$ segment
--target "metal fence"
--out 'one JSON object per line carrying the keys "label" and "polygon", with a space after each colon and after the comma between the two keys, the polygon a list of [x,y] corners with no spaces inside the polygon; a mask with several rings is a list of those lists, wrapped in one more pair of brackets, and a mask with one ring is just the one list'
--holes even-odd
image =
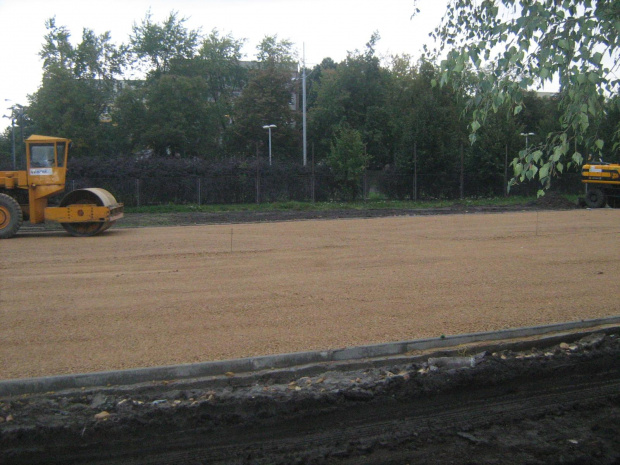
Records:
{"label": "metal fence", "polygon": [[[369,171],[357,179],[345,182],[333,176],[307,174],[280,176],[263,173],[256,175],[245,174],[193,177],[133,178],[74,178],[68,180],[67,188],[71,190],[87,187],[100,187],[108,190],[120,201],[129,206],[141,206],[171,204],[230,204],[287,201],[298,201],[302,202],[381,199],[390,200],[426,200],[495,197],[506,195],[504,177],[486,178],[482,180],[474,176],[450,176],[443,174],[429,174],[414,176]],[[553,182],[553,190],[569,194],[580,194],[582,190],[579,174],[568,174]],[[512,187],[509,195],[535,195],[539,188],[537,183],[531,182]]]}

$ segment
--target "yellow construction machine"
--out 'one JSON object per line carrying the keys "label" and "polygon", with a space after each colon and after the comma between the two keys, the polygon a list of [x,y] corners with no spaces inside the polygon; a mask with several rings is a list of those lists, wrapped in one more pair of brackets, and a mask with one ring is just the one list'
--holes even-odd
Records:
{"label": "yellow construction machine", "polygon": [[48,198],[64,191],[70,140],[64,138],[33,135],[26,140],[26,171],[0,171],[0,239],[12,238],[19,230],[24,220],[37,224],[50,221],[59,222],[70,235],[83,237],[92,236],[104,231],[113,225],[118,219],[123,217],[123,204],[119,204],[110,192],[97,188],[77,189],[64,196],[57,207],[48,207]]}
{"label": "yellow construction machine", "polygon": [[597,164],[593,163],[584,165],[582,169],[582,181],[586,186],[585,204],[591,208],[600,208],[608,205],[613,208],[620,208],[620,164],[615,164],[601,162]]}

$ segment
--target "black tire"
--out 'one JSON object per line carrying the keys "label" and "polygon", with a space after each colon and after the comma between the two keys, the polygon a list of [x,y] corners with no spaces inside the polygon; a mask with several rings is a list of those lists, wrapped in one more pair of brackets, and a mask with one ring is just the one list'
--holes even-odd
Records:
{"label": "black tire", "polygon": [[603,191],[597,187],[593,189],[589,189],[585,197],[585,202],[588,207],[593,208],[601,208],[605,206],[607,200],[605,195]]}
{"label": "black tire", "polygon": [[13,237],[19,230],[23,222],[23,214],[20,206],[15,199],[8,195],[4,194],[0,194],[0,239],[7,239]]}

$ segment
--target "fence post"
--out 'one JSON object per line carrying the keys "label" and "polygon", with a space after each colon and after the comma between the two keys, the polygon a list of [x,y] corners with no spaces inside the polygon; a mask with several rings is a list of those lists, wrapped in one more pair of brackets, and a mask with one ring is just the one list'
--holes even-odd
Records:
{"label": "fence post", "polygon": [[417,190],[418,192],[417,183],[417,161],[418,163],[417,156],[417,142],[414,142],[414,169],[413,190],[413,200],[417,202]]}
{"label": "fence post", "polygon": [[464,151],[463,144],[461,141],[460,150],[460,199],[462,200],[464,197]]}
{"label": "fence post", "polygon": [[140,207],[140,182],[139,178],[137,179],[136,180],[136,203],[137,207]]}
{"label": "fence post", "polygon": [[197,179],[198,201],[198,206],[202,205],[201,204],[201,179],[199,176]]}
{"label": "fence post", "polygon": [[505,147],[505,154],[504,185],[504,196],[507,197],[508,195],[508,144],[506,144]]}
{"label": "fence post", "polygon": [[316,201],[315,196],[315,156],[314,143],[313,141],[312,148],[312,158],[311,179],[311,192],[312,200],[313,204]]}
{"label": "fence post", "polygon": [[259,149],[259,145],[257,141],[256,146],[256,203],[260,205],[260,166]]}

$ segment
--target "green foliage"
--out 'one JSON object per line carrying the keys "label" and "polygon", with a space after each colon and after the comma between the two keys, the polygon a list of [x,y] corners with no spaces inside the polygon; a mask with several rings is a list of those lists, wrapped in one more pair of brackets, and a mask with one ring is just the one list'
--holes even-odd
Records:
{"label": "green foliage", "polygon": [[214,29],[203,42],[199,52],[199,56],[194,60],[197,70],[197,74],[207,81],[208,99],[216,104],[220,110],[220,117],[231,113],[234,95],[242,90],[247,82],[247,69],[241,65],[242,54],[241,49],[245,40],[237,40],[231,34],[221,37],[218,31]]}
{"label": "green foliage", "polygon": [[295,152],[299,153],[299,115],[293,113],[289,105],[293,90],[290,71],[286,67],[276,66],[270,66],[263,68],[249,70],[249,80],[241,95],[236,99],[233,111],[233,132],[231,145],[239,155],[255,156],[257,144],[262,147],[261,152],[262,156],[267,156],[267,132],[262,126],[274,124],[278,127],[272,130],[272,149],[273,157],[282,160],[282,157]]}
{"label": "green foliage", "polygon": [[106,151],[106,143],[110,140],[104,135],[105,129],[99,119],[106,105],[106,93],[102,91],[89,80],[78,80],[62,69],[57,69],[45,74],[41,87],[30,99],[28,114],[34,123],[33,132],[48,134],[71,138],[74,142],[75,153],[79,155],[95,151]]}
{"label": "green foliage", "polygon": [[[256,49],[259,62],[243,61],[243,41],[214,30],[206,36],[186,28],[185,19],[173,12],[161,23],[154,22],[149,12],[140,25],[135,25],[129,45],[114,47],[108,34],[98,35],[84,29],[81,42],[73,46],[67,29],[50,20],[42,53],[45,73],[41,88],[31,97],[31,106],[17,123],[16,135],[39,132],[70,137],[76,142],[76,155],[128,155],[138,153],[174,160],[196,175],[194,160],[217,163],[235,160],[240,163],[230,170],[246,169],[258,152],[264,165],[268,152],[268,133],[262,126],[273,123],[272,146],[274,166],[264,168],[279,186],[270,191],[277,198],[285,181],[289,192],[301,189],[289,176],[276,177],[279,163],[301,163],[301,112],[290,109],[293,95],[301,96],[301,86],[292,42],[267,35]],[[507,148],[511,159],[525,144],[519,132],[536,133],[530,140],[532,150],[514,167],[526,181],[552,172],[540,165],[545,159],[545,149],[535,146],[545,141],[548,133],[559,134],[566,131],[558,122],[563,108],[558,100],[543,100],[521,88],[522,100],[512,105],[508,98],[495,100],[497,113],[491,109],[470,127],[458,116],[465,111],[479,111],[486,101],[480,92],[488,87],[478,74],[483,72],[467,64],[458,75],[460,86],[437,86],[444,72],[431,60],[400,56],[380,60],[375,51],[380,36],[375,32],[362,50],[354,50],[339,64],[328,58],[307,72],[309,148],[316,172],[324,176],[315,198],[353,197],[360,193],[360,171],[366,167],[374,171],[370,187],[395,198],[412,198],[414,168],[421,177],[414,190],[422,198],[443,198],[458,195],[461,155],[472,194],[501,192]],[[607,100],[601,102],[607,113],[603,121],[590,117],[589,134],[597,135],[593,145],[607,151],[612,144],[609,129],[618,125],[620,111]],[[120,81],[123,71],[139,72],[138,65],[146,65],[146,78],[139,81]],[[570,132],[565,146],[581,154],[588,153],[585,142],[575,143],[575,135]],[[248,182],[238,200],[255,194]],[[466,140],[474,127],[477,144],[470,146]],[[565,159],[554,165],[555,172],[568,169]],[[341,141],[350,138],[348,149]],[[329,169],[339,177],[328,174]]]}
{"label": "green foliage", "polygon": [[358,192],[358,188],[357,184],[361,176],[366,169],[370,160],[370,156],[366,152],[366,148],[362,140],[360,132],[350,127],[347,123],[342,123],[336,132],[335,139],[332,143],[330,152],[326,160],[327,165],[331,168],[341,192],[345,194],[345,197],[355,199]]}
{"label": "green foliage", "polygon": [[145,94],[147,103],[147,108],[145,126],[142,136],[145,145],[154,149],[156,153],[162,154],[186,156],[200,154],[205,140],[209,138],[208,126],[209,118],[209,105],[206,97],[207,91],[204,78],[169,75],[163,75],[148,87]]}
{"label": "green foliage", "polygon": [[140,24],[134,23],[130,37],[130,50],[134,58],[134,63],[140,63],[147,66],[148,72],[165,72],[169,71],[173,59],[188,59],[194,57],[201,33],[197,30],[188,30],[184,25],[188,18],[179,18],[177,12],[171,12],[167,18],[161,24],[153,23],[150,10]]}
{"label": "green foliage", "polygon": [[102,118],[112,97],[114,88],[114,80],[119,74],[124,63],[123,50],[113,46],[108,32],[98,36],[92,31],[84,28],[81,42],[74,46],[70,43],[70,34],[65,27],[58,27],[53,17],[45,23],[48,31],[40,54],[44,64],[44,71],[42,84],[38,91],[29,97],[30,103],[27,113],[33,124],[31,131],[68,137],[74,141],[76,153],[110,153],[113,149],[113,135],[111,129],[102,123]]}
{"label": "green foliage", "polygon": [[47,33],[39,55],[43,60],[44,73],[55,72],[62,69],[77,79],[96,79],[104,81],[109,81],[120,75],[125,64],[126,51],[124,47],[117,47],[111,43],[110,33],[106,32],[98,36],[90,29],[84,29],[81,42],[74,47],[70,41],[71,35],[65,26],[57,26],[55,18],[51,18],[46,21]]}
{"label": "green foliage", "polygon": [[390,118],[394,137],[394,164],[398,172],[412,173],[414,169],[414,144],[416,148],[418,167],[422,172],[433,172],[439,174],[458,171],[460,148],[466,137],[466,127],[457,117],[462,110],[462,100],[457,93],[448,88],[433,87],[432,82],[437,74],[436,66],[425,60],[421,60],[416,64],[412,63],[411,57],[406,56],[393,58],[388,107],[392,113]]}
{"label": "green foliage", "polygon": [[[478,138],[478,131],[487,121],[489,115],[507,105],[516,116],[526,107],[525,96],[528,89],[539,88],[558,79],[560,86],[561,129],[541,136],[541,142],[527,151],[522,151],[513,163],[515,174],[514,183],[537,178],[545,188],[549,188],[552,176],[562,172],[564,168],[582,164],[584,156],[575,147],[580,146],[587,152],[598,155],[603,147],[597,125],[605,111],[606,99],[618,103],[619,79],[612,69],[620,60],[620,4],[615,0],[580,0],[568,1],[546,0],[504,0],[476,2],[469,0],[451,0],[441,25],[435,31],[434,36],[441,44],[435,56],[447,54],[441,65],[442,73],[439,82],[442,86],[450,82],[455,88],[465,90],[469,96],[468,107],[471,112],[470,139],[474,143]],[[475,82],[468,78],[468,69],[474,70]],[[620,125],[613,130],[620,135]]]}
{"label": "green foliage", "polygon": [[[313,211],[354,210],[401,209],[406,210],[415,209],[441,208],[454,204],[450,202],[438,201],[414,202],[410,201],[392,201],[380,199],[374,200],[367,200],[330,202],[301,202],[297,201],[254,203],[198,205],[194,204],[168,204],[133,207],[125,206],[125,213],[137,213],[150,214],[200,212],[214,213],[223,212],[261,212],[284,211]],[[471,207],[482,206],[507,206],[531,203],[534,199],[530,197],[515,197],[508,198],[493,198],[478,200],[467,200],[463,204]],[[125,223],[132,220],[126,219]]]}
{"label": "green foliage", "polygon": [[321,75],[320,81],[316,84],[316,98],[313,103],[313,107],[309,110],[310,132],[318,144],[319,152],[327,153],[334,134],[344,121],[360,132],[369,152],[373,154],[372,167],[380,168],[390,161],[390,135],[389,113],[386,108],[387,90],[389,79],[388,70],[380,66],[379,58],[375,56],[375,48],[380,36],[375,32],[366,46],[366,50],[349,53],[345,61],[334,66],[332,61],[324,61],[317,70]]}
{"label": "green foliage", "polygon": [[293,50],[293,43],[285,39],[279,41],[277,35],[271,36],[267,35],[262,40],[257,47],[257,60],[264,65],[270,66],[277,65],[292,65],[296,67],[297,61],[297,57]]}
{"label": "green foliage", "polygon": [[152,71],[145,84],[128,86],[116,99],[114,117],[121,139],[131,151],[147,147],[153,149],[156,153],[181,156],[201,156],[219,157],[224,155],[223,145],[229,137],[235,94],[241,91],[247,80],[247,71],[240,63],[242,41],[235,39],[232,35],[222,36],[214,29],[202,42],[196,53],[191,53],[192,57],[171,56],[166,71]]}

